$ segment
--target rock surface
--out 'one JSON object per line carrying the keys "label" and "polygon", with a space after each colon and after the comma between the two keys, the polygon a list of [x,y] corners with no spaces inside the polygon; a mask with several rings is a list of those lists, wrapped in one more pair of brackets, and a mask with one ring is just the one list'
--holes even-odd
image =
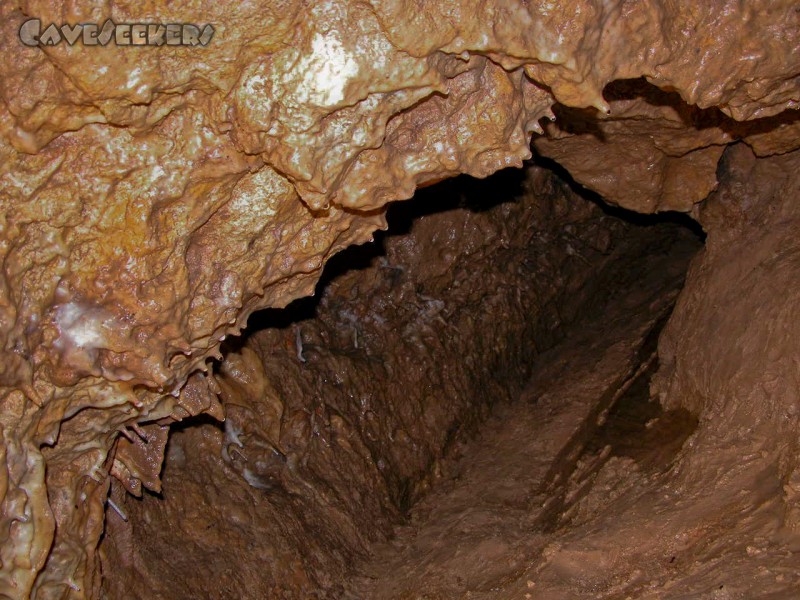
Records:
{"label": "rock surface", "polygon": [[[605,491],[605,481],[654,479],[669,468],[677,450],[692,431],[692,421],[655,440],[658,453],[634,433],[593,444],[606,424],[616,417],[608,412],[627,395],[648,394],[647,380],[655,361],[655,339],[679,292],[689,262],[700,243],[687,231],[663,223],[654,230],[630,230],[626,242],[597,274],[601,288],[613,281],[612,291],[600,300],[589,296],[579,319],[565,328],[563,340],[534,359],[530,381],[515,402],[500,404],[476,438],[462,443],[443,465],[443,479],[412,511],[407,523],[397,529],[391,542],[378,546],[360,568],[363,573],[348,590],[347,598],[395,599],[423,597],[430,598],[520,598],[601,597],[607,582],[601,578],[611,556],[573,548],[561,552],[559,541],[563,531],[579,530],[585,533],[598,507],[586,503],[593,493]],[[673,414],[655,414],[639,430],[655,430],[667,422],[678,423]],[[631,589],[614,588],[610,597],[642,597]],[[634,549],[648,541],[632,534],[627,544]],[[555,570],[557,586],[546,586],[546,576]],[[624,442],[636,449],[635,459],[625,455]]]}
{"label": "rock surface", "polygon": [[[305,300],[284,310],[255,314],[246,338],[227,345],[218,378],[227,415],[224,425],[209,423],[188,427],[172,435],[164,473],[163,497],[129,498],[117,484],[111,495],[128,517],[127,524],[111,511],[101,550],[106,596],[193,597],[339,597],[356,560],[369,554],[435,482],[441,457],[456,441],[474,432],[494,404],[512,401],[529,375],[533,357],[557,341],[587,300],[602,296],[595,273],[623,256],[635,256],[650,230],[629,241],[633,226],[603,213],[598,206],[581,199],[547,170],[532,168],[526,174],[512,170],[485,182],[465,178],[427,189],[412,201],[389,209],[390,230],[374,244],[352,249],[331,261],[317,301]],[[248,568],[240,566],[253,554],[271,559]],[[182,548],[180,561],[163,561],[174,546]],[[207,565],[204,577],[196,577],[197,564]]]}
{"label": "rock surface", "polygon": [[[160,450],[126,449],[131,425],[148,422],[154,429],[202,412],[222,417],[217,397],[236,394],[220,388],[212,365],[224,337],[239,333],[255,309],[282,306],[312,292],[327,260],[341,249],[368,240],[384,223],[385,204],[412,196],[415,188],[461,172],[482,177],[530,157],[529,140],[558,102],[559,127],[550,126],[537,151],[562,161],[577,179],[622,205],[644,211],[672,208],[692,210],[711,232],[722,217],[696,207],[715,185],[716,163],[724,145],[741,138],[761,157],[797,148],[800,59],[800,14],[793,2],[715,0],[697,5],[657,1],[481,2],[253,2],[233,6],[184,2],[79,4],[30,0],[0,5],[0,200],[2,207],[0,298],[0,429],[5,469],[0,470],[0,593],[10,597],[93,597],[100,586],[95,550],[104,526],[103,508],[112,472],[133,492],[146,485],[156,489]],[[30,15],[49,22],[212,22],[218,31],[208,47],[23,46],[16,34]],[[687,389],[698,375],[678,369],[664,392],[667,404],[683,389],[702,411],[728,397],[721,388]],[[602,95],[607,83],[641,78],[661,89],[654,104],[650,93]],[[742,207],[732,223],[749,223],[751,191],[744,182],[731,194]],[[702,352],[692,339],[672,334],[679,356]],[[761,416],[767,430],[782,401],[775,400]],[[568,123],[590,123],[588,133]]]}

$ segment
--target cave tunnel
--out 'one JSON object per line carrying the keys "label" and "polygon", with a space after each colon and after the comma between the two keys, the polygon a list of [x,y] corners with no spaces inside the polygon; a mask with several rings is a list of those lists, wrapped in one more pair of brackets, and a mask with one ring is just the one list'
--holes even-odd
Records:
{"label": "cave tunnel", "polygon": [[613,468],[651,474],[668,470],[697,421],[685,408],[665,412],[649,393],[649,379],[657,367],[656,342],[681,290],[690,261],[702,246],[703,229],[683,213],[644,215],[608,206],[552,162],[539,157],[519,169],[504,170],[483,180],[462,176],[420,190],[412,200],[392,205],[387,212],[388,227],[368,243],[343,250],[328,262],[312,296],[252,314],[241,336],[226,340],[217,369],[225,422],[202,416],[171,426],[160,493],[134,498],[120,482],[113,483],[106,532],[100,546],[107,597],[152,595],[158,597],[408,597],[424,589],[445,598],[496,590],[544,548],[543,540],[568,527],[571,511],[593,496],[586,482]]}
{"label": "cave tunnel", "polygon": [[0,597],[70,600],[123,599],[451,600],[792,599],[800,597],[800,437],[800,12],[792,1],[629,2],[508,0],[264,2],[243,3],[5,3],[0,48],[0,259]]}

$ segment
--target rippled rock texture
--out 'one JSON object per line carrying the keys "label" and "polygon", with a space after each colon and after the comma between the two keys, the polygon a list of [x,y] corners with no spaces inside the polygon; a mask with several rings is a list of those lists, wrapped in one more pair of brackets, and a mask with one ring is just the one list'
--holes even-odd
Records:
{"label": "rippled rock texture", "polygon": [[[199,414],[223,417],[222,401],[242,392],[224,384],[226,371],[251,368],[246,354],[220,370],[213,363],[224,337],[240,333],[252,311],[282,306],[313,291],[327,260],[346,246],[365,242],[385,224],[385,205],[411,196],[416,188],[463,172],[480,177],[529,158],[532,135],[537,152],[562,162],[577,180],[618,204],[645,212],[667,209],[691,211],[710,231],[753,221],[758,197],[744,181],[729,194],[741,209],[734,216],[697,207],[716,185],[717,163],[726,145],[741,139],[758,155],[786,154],[798,146],[800,14],[793,2],[532,1],[286,2],[241,4],[7,2],[1,6],[0,200],[3,204],[0,291],[0,421],[5,469],[0,470],[0,592],[11,597],[92,597],[100,590],[96,547],[104,526],[104,502],[112,473],[133,493],[156,490],[168,424]],[[16,34],[29,16],[49,22],[186,22],[214,24],[216,35],[207,47],[23,46]],[[685,334],[671,333],[676,360],[702,351],[690,331],[706,313],[681,316]],[[663,401],[678,402],[674,394],[696,392],[697,377],[677,367]],[[722,411],[726,391],[704,384],[694,406]],[[749,359],[737,355],[729,365],[750,365]],[[782,417],[765,409],[764,422]],[[129,428],[147,422],[140,435]]]}

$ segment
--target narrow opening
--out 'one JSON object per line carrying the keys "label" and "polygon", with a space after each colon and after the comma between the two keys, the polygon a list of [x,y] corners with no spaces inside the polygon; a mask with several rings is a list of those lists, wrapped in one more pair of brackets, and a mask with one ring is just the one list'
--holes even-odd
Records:
{"label": "narrow opening", "polygon": [[444,595],[491,589],[544,547],[548,534],[580,517],[583,499],[616,459],[651,473],[668,468],[696,424],[691,414],[663,412],[649,390],[659,332],[674,306],[691,258],[703,243],[702,231],[684,214],[642,216],[606,206],[554,165],[539,158],[521,170],[504,171],[482,181],[463,176],[419,191],[415,198],[388,208],[388,230],[377,234],[373,243],[347,249],[330,260],[314,297],[252,315],[244,335],[227,343],[217,371],[227,416],[223,424],[206,417],[174,427],[168,442],[161,496],[128,497],[116,482],[111,497],[126,512],[127,523],[109,512],[100,554],[107,597],[398,597],[432,588]]}

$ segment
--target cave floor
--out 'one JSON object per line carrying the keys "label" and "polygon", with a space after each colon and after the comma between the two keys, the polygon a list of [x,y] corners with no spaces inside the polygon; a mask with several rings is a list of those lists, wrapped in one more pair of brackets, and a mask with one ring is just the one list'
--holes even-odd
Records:
{"label": "cave floor", "polygon": [[585,526],[597,504],[607,504],[604,487],[609,479],[625,478],[631,470],[655,478],[667,471],[696,424],[690,415],[662,411],[657,401],[650,398],[648,380],[657,367],[656,346],[658,332],[674,306],[694,246],[678,244],[671,252],[649,257],[627,271],[601,306],[595,306],[569,331],[561,344],[538,356],[529,385],[517,401],[497,407],[477,436],[456,446],[439,468],[441,476],[429,494],[416,504],[390,541],[375,548],[351,584],[347,597],[400,599],[605,597],[613,592],[613,581],[603,591],[590,584],[584,596],[575,581],[592,582],[608,557],[590,551],[559,555],[559,537],[578,521]]}

